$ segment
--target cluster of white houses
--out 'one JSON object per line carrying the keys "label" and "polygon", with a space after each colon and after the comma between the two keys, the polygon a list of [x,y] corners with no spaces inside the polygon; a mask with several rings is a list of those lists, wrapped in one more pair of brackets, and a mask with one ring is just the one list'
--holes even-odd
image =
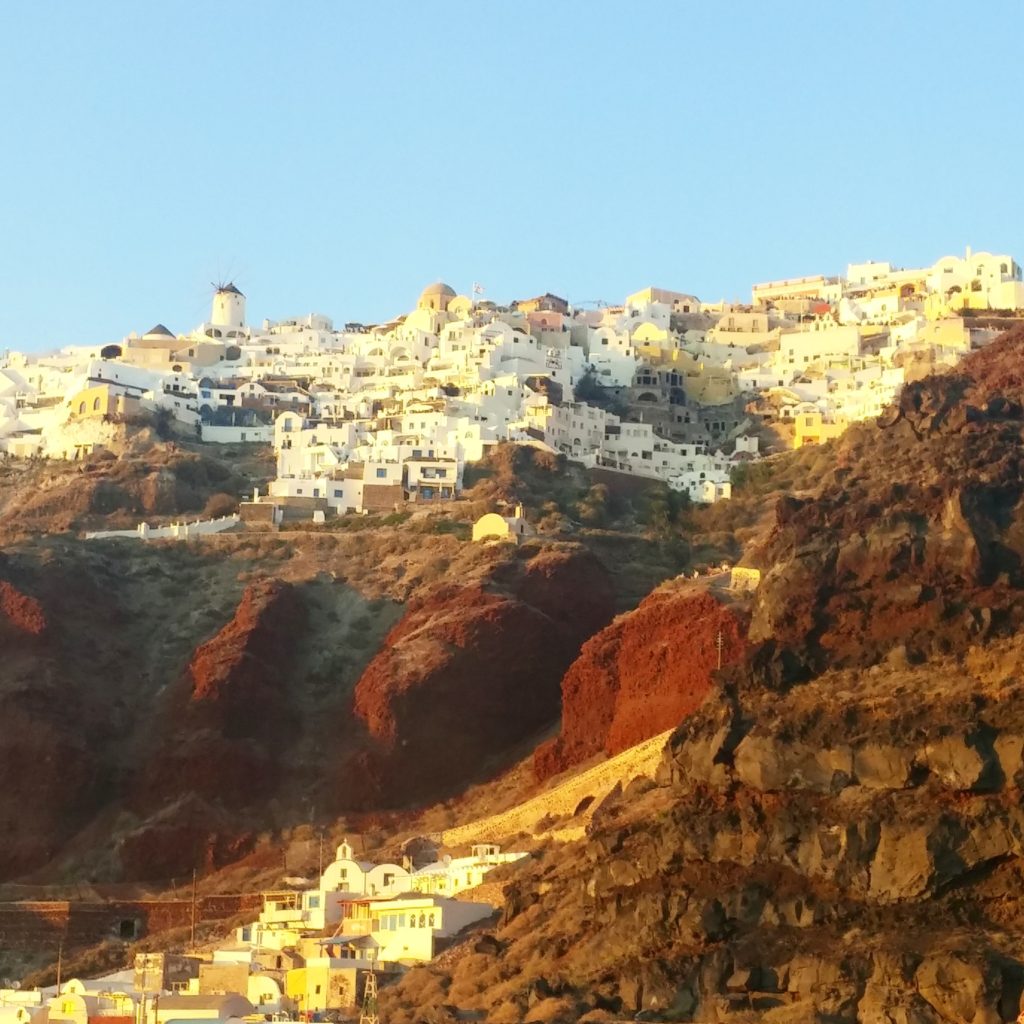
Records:
{"label": "cluster of white houses", "polygon": [[449,938],[495,912],[491,903],[468,899],[462,894],[479,886],[494,867],[519,860],[526,854],[506,854],[490,843],[474,846],[469,856],[444,858],[413,869],[412,863],[372,863],[355,859],[351,845],[344,841],[314,887],[265,892],[259,920],[238,927],[231,942],[199,956],[139,955],[134,972],[123,972],[94,981],[71,980],[53,990],[0,990],[0,1024],[144,1024],[169,1024],[173,1021],[222,1020],[271,1014],[308,1019],[322,1011],[350,1009],[361,998],[367,972],[399,972],[409,965],[429,961]]}
{"label": "cluster of white houses", "polygon": [[440,282],[425,289],[413,310],[386,324],[336,326],[321,314],[254,327],[246,323],[245,296],[231,283],[215,291],[210,320],[180,336],[161,325],[100,348],[70,347],[48,357],[8,353],[0,362],[0,449],[14,456],[78,457],[106,444],[122,420],[154,413],[207,442],[273,442],[277,455],[277,477],[266,500],[325,513],[390,509],[404,502],[441,502],[459,494],[464,467],[501,440],[532,444],[606,470],[658,480],[700,502],[729,496],[732,466],[759,454],[746,411],[751,400],[792,425],[795,445],[834,437],[848,422],[879,414],[911,374],[951,364],[992,337],[992,329],[979,327],[981,313],[1024,309],[1021,269],[1012,257],[968,252],[917,270],[896,269],[885,263],[852,264],[844,277],[804,277],[755,285],[750,305],[704,303],[685,293],[647,287],[613,308],[577,309],[549,294],[503,306],[462,296]]}

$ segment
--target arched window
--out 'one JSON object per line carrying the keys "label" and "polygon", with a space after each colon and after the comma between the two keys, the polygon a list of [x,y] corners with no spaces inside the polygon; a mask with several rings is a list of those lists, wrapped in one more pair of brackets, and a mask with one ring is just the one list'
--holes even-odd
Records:
{"label": "arched window", "polygon": [[93,402],[93,411],[98,411],[100,408],[100,399],[97,395]]}
{"label": "arched window", "polygon": [[79,403],[78,414],[84,414],[86,409],[86,404],[83,400]]}

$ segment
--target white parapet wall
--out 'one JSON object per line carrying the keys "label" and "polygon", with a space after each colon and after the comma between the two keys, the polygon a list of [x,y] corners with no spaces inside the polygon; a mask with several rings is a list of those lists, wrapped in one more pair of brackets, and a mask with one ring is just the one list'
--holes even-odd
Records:
{"label": "white parapet wall", "polygon": [[226,444],[231,443],[274,443],[274,425],[261,425],[244,427],[230,426],[215,426],[204,424],[201,427],[201,440],[205,442]]}
{"label": "white parapet wall", "polygon": [[86,540],[120,538],[146,540],[175,539],[193,539],[222,532],[238,525],[241,520],[237,513],[223,517],[202,521],[175,523],[165,527],[150,527],[145,521],[132,530],[87,532],[84,536]]}

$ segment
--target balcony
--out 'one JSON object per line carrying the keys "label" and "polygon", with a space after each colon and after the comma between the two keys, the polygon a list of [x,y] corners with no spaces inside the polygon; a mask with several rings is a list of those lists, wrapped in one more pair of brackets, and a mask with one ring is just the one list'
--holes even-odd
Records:
{"label": "balcony", "polygon": [[265,924],[281,924],[300,923],[304,918],[302,907],[296,906],[296,907],[272,909],[266,909],[261,913],[260,918],[261,922]]}

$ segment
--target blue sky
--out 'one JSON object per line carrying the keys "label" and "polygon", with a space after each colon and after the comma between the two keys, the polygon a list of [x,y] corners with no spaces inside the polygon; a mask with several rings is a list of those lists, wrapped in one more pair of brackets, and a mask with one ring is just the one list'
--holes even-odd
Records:
{"label": "blue sky", "polygon": [[0,346],[32,350],[115,339],[163,320],[173,331],[189,330],[207,316],[212,281],[234,279],[247,295],[251,322],[323,311],[337,321],[372,322],[408,310],[424,284],[441,278],[462,292],[479,280],[497,302],[550,290],[576,301],[615,300],[648,284],[693,292],[705,299],[745,299],[754,281],[844,269],[847,262],[872,258],[919,266],[968,245],[1024,257],[1020,114],[1024,92],[1019,53],[1024,4],[995,1],[966,8],[942,2],[772,3],[601,2],[258,2],[91,3],[3,0],[0,23]]}

